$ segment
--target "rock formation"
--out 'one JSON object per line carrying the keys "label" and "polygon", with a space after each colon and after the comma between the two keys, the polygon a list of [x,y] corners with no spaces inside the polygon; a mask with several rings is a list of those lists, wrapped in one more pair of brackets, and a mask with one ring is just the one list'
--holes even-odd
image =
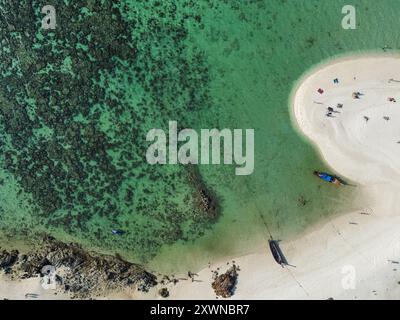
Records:
{"label": "rock formation", "polygon": [[47,266],[55,270],[55,278],[57,289],[69,293],[75,298],[87,298],[94,297],[108,291],[129,288],[135,288],[140,291],[147,291],[157,284],[156,276],[146,271],[143,267],[123,260],[117,257],[102,255],[96,255],[85,251],[79,246],[75,244],[67,244],[59,241],[51,237],[44,237],[38,248],[25,254],[22,254],[15,250],[12,251],[0,250],[0,269],[15,279],[22,279],[43,276],[43,268]]}
{"label": "rock formation", "polygon": [[238,276],[238,271],[237,273],[238,268],[234,265],[225,273],[220,275],[217,275],[213,283],[212,282],[212,287],[217,295],[223,297],[223,298],[227,298],[231,297],[234,293]]}

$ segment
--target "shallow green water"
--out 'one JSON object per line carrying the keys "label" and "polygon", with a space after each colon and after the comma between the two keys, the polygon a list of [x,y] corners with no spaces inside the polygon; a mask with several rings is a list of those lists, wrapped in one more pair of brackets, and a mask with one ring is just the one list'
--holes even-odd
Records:
{"label": "shallow green water", "polygon": [[[386,45],[398,49],[397,36],[390,31],[397,25],[395,12],[400,10],[400,4],[394,1],[385,1],[378,4],[372,1],[355,2],[358,20],[358,29],[350,31],[341,29],[341,9],[345,1],[308,1],[260,1],[237,6],[237,10],[228,9],[229,5],[221,6],[219,12],[207,11],[208,28],[201,32],[195,32],[194,40],[206,50],[213,73],[213,96],[217,98],[221,113],[219,117],[221,126],[256,128],[256,171],[251,177],[238,177],[222,175],[210,168],[203,170],[207,180],[215,186],[224,200],[225,213],[220,222],[190,249],[197,253],[188,257],[184,246],[166,249],[164,259],[175,253],[179,262],[195,264],[219,255],[232,255],[245,252],[251,248],[258,248],[265,245],[266,230],[256,213],[261,211],[276,238],[286,239],[299,233],[320,220],[351,208],[358,208],[360,204],[355,203],[356,190],[336,190],[315,181],[310,173],[314,168],[325,168],[311,146],[298,135],[290,122],[288,99],[294,84],[302,74],[317,64],[336,55],[378,50]],[[302,195],[309,201],[306,206],[299,205],[298,200]]]}
{"label": "shallow green water", "polygon": [[[66,200],[64,185],[56,186],[55,193],[61,197],[59,209],[48,214],[35,204],[45,197],[20,187],[27,184],[17,170],[3,169],[0,193],[1,213],[0,225],[4,233],[19,236],[17,231],[26,228],[25,232],[47,231],[62,239],[79,241],[86,247],[112,253],[117,252],[128,258],[144,262],[153,269],[174,272],[201,267],[211,260],[245,253],[265,245],[266,231],[258,214],[263,215],[275,237],[285,240],[298,234],[322,219],[358,205],[353,201],[356,190],[350,189],[338,190],[313,179],[312,170],[325,168],[315,151],[295,130],[290,121],[288,100],[295,81],[312,66],[336,55],[381,49],[385,45],[398,50],[397,19],[400,5],[399,1],[352,1],[357,8],[358,30],[342,30],[341,25],[341,9],[348,1],[315,0],[289,1],[163,1],[161,7],[154,2],[124,0],[122,16],[134,38],[137,58],[130,63],[123,63],[103,72],[99,82],[107,97],[113,97],[123,107],[118,111],[105,100],[90,105],[90,115],[76,115],[72,121],[87,126],[88,121],[95,121],[108,140],[118,145],[107,150],[112,165],[123,174],[110,191],[95,175],[110,179],[106,171],[94,171],[76,191],[77,196]],[[234,176],[234,167],[214,166],[199,166],[204,181],[217,195],[221,202],[222,211],[217,223],[201,220],[193,208],[192,191],[185,178],[185,168],[174,166],[151,168],[143,160],[144,138],[147,130],[154,127],[167,128],[168,120],[178,120],[181,125],[196,128],[254,128],[256,133],[255,170],[251,176]],[[19,153],[26,149],[30,155],[40,137],[50,140],[53,133],[41,121],[41,128],[34,129],[35,139],[27,141],[23,148],[13,142],[13,132],[2,135],[3,143]],[[60,60],[60,73],[79,72],[71,63],[64,64],[68,51],[63,43],[54,62],[55,67]],[[115,237],[109,234],[114,227],[127,231],[123,237]],[[37,105],[28,100],[33,115],[38,113]],[[304,207],[297,200],[303,196],[308,202]],[[79,202],[78,193],[83,193],[87,201]],[[55,33],[55,38],[61,40],[64,35]],[[6,97],[0,96],[2,104],[7,104]],[[147,70],[143,76],[135,68]],[[25,53],[16,51],[21,60]],[[92,116],[97,109],[99,117]],[[58,41],[51,40],[53,47]],[[131,155],[127,150],[136,150]],[[105,195],[96,195],[94,190]],[[133,195],[127,198],[130,189]]]}

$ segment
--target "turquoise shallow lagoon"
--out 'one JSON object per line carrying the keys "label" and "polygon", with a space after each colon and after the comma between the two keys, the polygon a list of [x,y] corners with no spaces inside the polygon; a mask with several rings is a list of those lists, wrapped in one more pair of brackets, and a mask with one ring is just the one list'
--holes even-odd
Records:
{"label": "turquoise shallow lagoon", "polygon": [[[391,50],[399,50],[397,29],[400,4],[397,0],[361,0],[351,2],[357,8],[357,30],[342,30],[342,8],[348,1],[315,0],[203,1],[163,1],[163,11],[157,1],[124,0],[119,10],[132,35],[137,59],[116,65],[111,71],[107,67],[98,80],[107,97],[123,103],[123,108],[117,113],[106,99],[96,104],[88,100],[92,113],[75,115],[72,122],[80,122],[83,130],[94,119],[107,139],[116,145],[106,151],[121,178],[116,183],[116,188],[109,188],[105,181],[114,175],[105,174],[100,181],[92,174],[67,198],[64,184],[56,184],[53,191],[60,196],[60,204],[56,209],[35,205],[45,197],[32,191],[39,182],[47,182],[43,175],[32,182],[26,182],[18,163],[13,170],[3,166],[0,187],[0,230],[10,238],[28,237],[34,231],[51,233],[61,239],[77,241],[88,248],[121,255],[129,259],[142,262],[156,270],[174,272],[200,268],[212,260],[248,253],[264,246],[267,234],[259,214],[265,218],[274,237],[285,240],[294,237],[322,220],[358,206],[354,201],[356,189],[336,189],[315,180],[311,172],[316,169],[328,169],[310,144],[296,132],[290,120],[289,98],[296,81],[314,65],[338,55],[376,51],[386,46]],[[216,222],[209,223],[191,216],[191,190],[183,176],[185,169],[177,166],[165,166],[151,176],[139,148],[134,161],[127,152],[133,147],[122,142],[136,136],[141,142],[147,130],[155,126],[167,129],[168,120],[178,120],[182,125],[196,128],[255,128],[255,172],[249,176],[234,176],[234,166],[198,166],[204,182],[220,199],[221,215]],[[40,36],[32,48],[49,45],[63,53],[51,58],[63,62],[62,73],[79,75],[79,69],[65,62],[70,48],[62,42],[64,35],[56,32],[50,44],[45,42],[48,35]],[[23,148],[7,126],[8,117],[2,116],[4,153],[33,154],[33,141],[23,141]],[[57,134],[57,127],[53,128],[43,120],[34,135],[49,140]],[[112,227],[126,230],[125,236],[117,238],[109,234]],[[39,101],[26,99],[34,114],[39,114]],[[29,61],[32,53],[17,51],[10,54]],[[4,91],[0,97],[0,101],[4,106],[11,101]],[[96,29],[91,37],[81,37],[79,41],[90,41],[97,36]],[[10,52],[3,51],[3,68]],[[94,191],[105,192],[107,199],[95,195]],[[2,72],[4,86],[10,75]],[[10,37],[8,31],[3,31],[2,37]],[[96,211],[88,213],[96,202]],[[140,68],[147,71],[146,76],[140,73]],[[98,62],[92,69],[100,68]],[[80,197],[88,197],[81,203]]]}

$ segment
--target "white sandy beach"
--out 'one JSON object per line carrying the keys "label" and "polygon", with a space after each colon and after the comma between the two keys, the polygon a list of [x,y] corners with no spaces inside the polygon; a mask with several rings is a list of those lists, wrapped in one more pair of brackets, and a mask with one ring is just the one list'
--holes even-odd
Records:
{"label": "white sandy beach", "polygon": [[41,286],[40,277],[21,280],[12,280],[6,275],[0,275],[0,300],[6,299],[13,300],[59,300],[70,299],[67,295],[54,291],[56,290],[45,289]]}
{"label": "white sandy beach", "polygon": [[[273,259],[266,245],[255,253],[233,259],[240,268],[237,290],[232,299],[398,299],[400,295],[400,186],[400,108],[400,83],[388,79],[400,80],[400,56],[378,56],[341,58],[320,66],[301,80],[294,93],[292,102],[293,122],[306,137],[314,143],[334,172],[356,184],[363,204],[359,211],[346,213],[314,228],[306,234],[291,242],[280,242],[288,261],[296,267],[281,268]],[[177,285],[169,284],[170,299],[216,299],[211,286],[212,270],[223,272],[229,267],[226,260],[205,268],[198,273],[197,282],[181,281]],[[146,295],[125,294],[119,298],[161,299],[157,293],[159,286]],[[0,280],[0,297],[16,298],[11,293],[16,287],[4,287],[4,281]],[[333,117],[326,117],[328,107],[334,108]],[[36,288],[18,287],[23,294]],[[352,92],[362,92],[360,99],[353,99]],[[397,102],[388,101],[389,96],[395,98]],[[324,90],[323,94],[316,92],[320,87]],[[338,103],[343,104],[343,108],[337,108]],[[338,85],[332,81],[337,78]]]}
{"label": "white sandy beach", "polygon": [[[234,259],[241,269],[234,299],[398,299],[400,295],[400,189],[400,122],[400,57],[386,55],[356,56],[334,60],[317,68],[303,78],[296,89],[292,101],[293,122],[306,137],[314,143],[334,172],[356,184],[364,207],[355,212],[346,213],[312,230],[295,241],[280,244],[290,263],[297,267],[282,268],[275,263],[267,247],[254,254]],[[195,283],[183,282],[171,287],[172,299],[216,298],[210,286],[212,271],[219,267],[221,272],[227,268],[226,261],[201,270],[198,279],[204,281]],[[352,92],[361,92],[360,99],[353,99]],[[333,107],[332,117],[326,117],[328,107]],[[323,95],[317,92],[319,88],[324,90]],[[395,98],[397,102],[389,101],[389,97]],[[333,79],[338,79],[339,83],[335,84]],[[344,104],[338,109],[337,104]]]}

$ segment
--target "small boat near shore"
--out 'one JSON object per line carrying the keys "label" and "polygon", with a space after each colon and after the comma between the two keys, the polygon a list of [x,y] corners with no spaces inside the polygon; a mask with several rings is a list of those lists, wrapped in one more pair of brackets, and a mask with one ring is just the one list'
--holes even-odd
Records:
{"label": "small boat near shore", "polygon": [[313,174],[319,178],[329,183],[331,183],[337,186],[341,186],[346,184],[339,178],[335,176],[324,172],[314,171],[314,173]]}
{"label": "small boat near shore", "polygon": [[279,242],[278,241],[271,238],[272,239],[268,240],[270,249],[275,261],[283,267],[287,265],[288,265],[288,263],[286,259],[279,246]]}

